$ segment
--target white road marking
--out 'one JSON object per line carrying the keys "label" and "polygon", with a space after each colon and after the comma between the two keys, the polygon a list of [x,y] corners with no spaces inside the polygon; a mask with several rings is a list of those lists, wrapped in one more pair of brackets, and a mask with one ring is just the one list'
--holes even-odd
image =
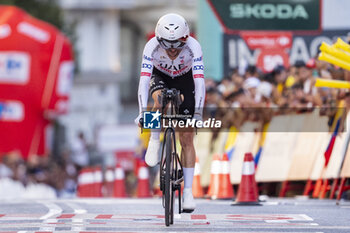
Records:
{"label": "white road marking", "polygon": [[310,217],[304,214],[300,214],[300,216],[304,218],[304,219],[308,221],[312,221],[314,220]]}
{"label": "white road marking", "polygon": [[76,218],[72,218],[72,224],[71,231],[84,231],[84,227],[83,220],[85,219]]}
{"label": "white road marking", "polygon": [[55,215],[61,214],[63,210],[57,205],[53,203],[41,201],[37,202],[44,205],[49,209],[49,212],[43,216],[38,219],[44,220],[49,218]]}
{"label": "white road marking", "polygon": [[83,214],[87,213],[87,210],[82,208],[77,204],[71,202],[69,203],[65,203],[66,205],[73,209],[75,214]]}
{"label": "white road marking", "polygon": [[266,223],[289,223],[289,221],[287,220],[265,220]]}

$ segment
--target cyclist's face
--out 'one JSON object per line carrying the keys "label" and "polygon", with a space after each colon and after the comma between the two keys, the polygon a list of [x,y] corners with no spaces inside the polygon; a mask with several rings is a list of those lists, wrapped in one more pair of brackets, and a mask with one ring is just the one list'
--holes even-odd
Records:
{"label": "cyclist's face", "polygon": [[168,55],[170,59],[174,59],[178,56],[181,51],[181,49],[173,48],[168,49],[166,50],[167,54]]}

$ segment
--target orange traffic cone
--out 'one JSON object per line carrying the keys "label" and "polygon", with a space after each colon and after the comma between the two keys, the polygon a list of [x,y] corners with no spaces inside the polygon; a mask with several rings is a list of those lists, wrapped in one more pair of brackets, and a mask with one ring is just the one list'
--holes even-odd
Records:
{"label": "orange traffic cone", "polygon": [[151,197],[150,193],[149,184],[149,172],[147,167],[145,161],[141,161],[139,165],[138,174],[138,182],[137,193],[137,197]]}
{"label": "orange traffic cone", "polygon": [[242,174],[242,176],[236,200],[234,204],[232,205],[260,205],[258,201],[258,192],[257,185],[255,181],[255,165],[253,159],[252,153],[246,153],[244,159]]}
{"label": "orange traffic cone", "polygon": [[314,198],[318,198],[320,195],[323,183],[323,179],[321,178],[320,178],[316,181],[315,185],[313,193],[312,192],[312,197]]}
{"label": "orange traffic cone", "polygon": [[198,157],[196,157],[196,161],[194,171],[194,175],[192,187],[192,192],[194,197],[197,198],[202,198],[204,196],[203,189],[201,186],[200,181],[200,167],[198,159]]}
{"label": "orange traffic cone", "polygon": [[83,168],[80,172],[78,176],[78,180],[77,195],[80,197],[91,197],[93,196],[91,191],[93,190],[94,177],[92,168]]}
{"label": "orange traffic cone", "polygon": [[213,198],[211,199],[216,199],[218,195],[219,191],[220,174],[221,164],[220,159],[218,154],[214,154],[213,157],[213,159],[211,165],[211,175],[209,187],[208,191],[207,196]]}
{"label": "orange traffic cone", "polygon": [[118,162],[114,172],[114,197],[126,197],[125,184],[124,179],[125,181],[125,175],[124,171]]}
{"label": "orange traffic cone", "polygon": [[230,165],[228,157],[226,153],[224,153],[224,154],[221,161],[221,169],[219,186],[219,190],[220,190],[217,197],[219,199],[232,199],[234,196],[234,192],[233,187],[230,180]]}

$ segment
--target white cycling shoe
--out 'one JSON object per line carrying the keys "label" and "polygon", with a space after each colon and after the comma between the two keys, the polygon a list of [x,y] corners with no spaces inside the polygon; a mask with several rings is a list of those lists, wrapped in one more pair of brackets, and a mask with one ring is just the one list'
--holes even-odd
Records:
{"label": "white cycling shoe", "polygon": [[182,206],[183,208],[183,212],[188,213],[192,213],[194,210],[196,206],[193,196],[192,192],[192,188],[184,188],[183,191],[183,202]]}
{"label": "white cycling shoe", "polygon": [[156,165],[159,161],[160,139],[154,139],[150,138],[148,145],[147,151],[145,157],[145,161],[148,166],[152,167]]}

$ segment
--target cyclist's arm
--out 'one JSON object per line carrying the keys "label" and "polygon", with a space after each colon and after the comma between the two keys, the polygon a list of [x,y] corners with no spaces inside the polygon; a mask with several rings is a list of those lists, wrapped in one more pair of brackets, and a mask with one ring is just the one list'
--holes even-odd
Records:
{"label": "cyclist's arm", "polygon": [[141,113],[146,109],[147,109],[148,96],[150,84],[150,79],[152,74],[153,68],[153,63],[152,54],[154,47],[154,42],[152,38],[146,45],[143,52],[143,56],[141,66],[141,71],[138,92],[139,113]]}
{"label": "cyclist's arm", "polygon": [[198,115],[202,116],[205,98],[205,92],[204,69],[201,46],[200,45],[194,38],[191,44],[192,44],[192,50],[194,55],[193,59],[192,68],[194,82],[195,88],[195,114],[200,114]]}

